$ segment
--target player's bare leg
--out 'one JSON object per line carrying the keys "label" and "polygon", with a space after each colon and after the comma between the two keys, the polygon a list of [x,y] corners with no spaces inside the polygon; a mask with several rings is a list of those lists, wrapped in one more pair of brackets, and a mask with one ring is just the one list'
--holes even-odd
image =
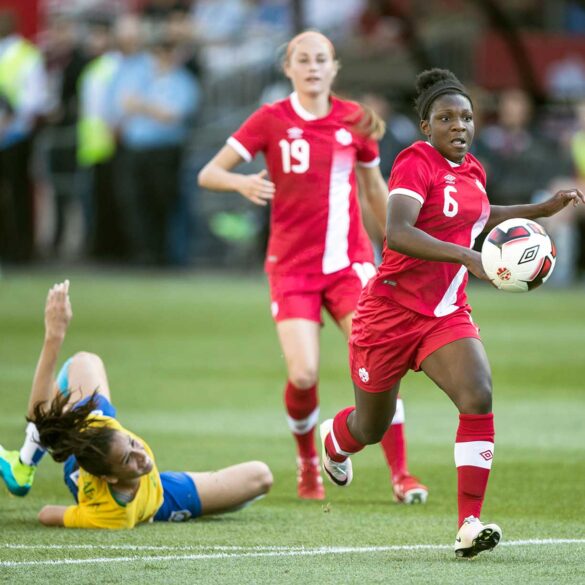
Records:
{"label": "player's bare leg", "polygon": [[236,511],[267,494],[273,484],[273,478],[269,468],[265,463],[258,461],[249,461],[212,472],[187,472],[194,481],[200,498],[203,515],[216,514]]}
{"label": "player's bare leg", "polygon": [[460,412],[455,448],[455,459],[458,477],[458,488],[459,530],[455,544],[456,555],[460,557],[472,557],[483,551],[493,549],[501,539],[502,531],[496,524],[484,525],[479,521],[494,453],[494,432],[492,408],[492,388],[489,364],[481,341],[474,338],[464,338],[445,345],[428,356],[421,364],[422,370],[449,396]]}
{"label": "player's bare leg", "polygon": [[300,498],[321,500],[326,497],[319,469],[319,460],[315,444],[315,430],[318,420],[319,412],[317,386],[318,377],[320,324],[306,319],[287,319],[277,323],[276,328],[287,366],[288,377],[284,399],[287,412],[287,422],[297,445],[297,493]]}
{"label": "player's bare leg", "polygon": [[[382,450],[390,471],[393,495],[394,500],[399,503],[410,504],[425,503],[428,497],[428,488],[420,482],[418,478],[409,473],[407,459],[407,448],[405,432],[405,414],[403,400],[398,395],[395,413],[390,425],[380,443]],[[338,320],[337,322],[348,340],[351,332],[351,324],[354,312]]]}

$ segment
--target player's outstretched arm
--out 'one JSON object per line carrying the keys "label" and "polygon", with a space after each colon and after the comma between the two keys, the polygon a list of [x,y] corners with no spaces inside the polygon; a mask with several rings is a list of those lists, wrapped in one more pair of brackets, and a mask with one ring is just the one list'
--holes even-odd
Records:
{"label": "player's outstretched arm", "polygon": [[515,218],[535,219],[552,216],[571,204],[575,206],[585,203],[585,198],[583,194],[580,190],[576,189],[560,190],[558,191],[548,199],[540,203],[508,206],[498,206],[494,205],[490,206],[490,217],[484,229],[486,232],[505,220]]}
{"label": "player's outstretched arm", "polygon": [[274,197],[275,187],[274,183],[265,178],[267,174],[266,169],[259,173],[247,175],[239,173],[231,172],[231,169],[245,161],[230,145],[225,145],[212,160],[208,162],[198,175],[198,184],[204,188],[215,191],[236,191],[253,203],[264,206]]}
{"label": "player's outstretched arm", "polygon": [[47,505],[42,508],[38,515],[38,518],[41,523],[46,526],[64,526],[64,516],[68,506],[61,506]]}
{"label": "player's outstretched arm", "polygon": [[72,317],[72,311],[69,296],[69,280],[55,285],[49,290],[45,307],[45,334],[42,349],[36,366],[28,408],[28,416],[32,418],[34,406],[39,402],[47,401],[51,399],[56,366],[59,353]]}
{"label": "player's outstretched arm", "polygon": [[359,166],[356,167],[356,174],[359,186],[360,198],[363,197],[367,202],[369,208],[376,221],[380,231],[380,234],[368,234],[375,239],[382,239],[385,233],[386,221],[386,210],[388,195],[388,189],[378,166],[371,168]]}
{"label": "player's outstretched arm", "polygon": [[389,197],[386,233],[387,244],[388,248],[409,256],[426,260],[455,263],[463,265],[473,274],[480,279],[491,282],[483,269],[479,252],[450,242],[443,241],[430,235],[415,226],[421,207],[418,201],[408,196],[400,194],[396,194]]}

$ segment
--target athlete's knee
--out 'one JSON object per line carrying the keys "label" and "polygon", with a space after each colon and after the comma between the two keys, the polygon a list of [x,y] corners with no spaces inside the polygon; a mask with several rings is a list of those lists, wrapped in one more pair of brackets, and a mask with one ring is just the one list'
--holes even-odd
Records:
{"label": "athlete's knee", "polygon": [[99,355],[91,352],[85,351],[79,351],[72,356],[72,363],[81,364],[85,364],[89,365],[97,364],[103,366],[103,361]]}
{"label": "athlete's knee", "polygon": [[368,445],[375,444],[380,442],[390,424],[390,420],[361,420],[357,419],[357,424],[355,429],[352,429],[352,435],[355,430],[355,437],[361,444]]}
{"label": "athlete's knee", "polygon": [[304,365],[303,366],[291,368],[289,372],[289,381],[297,388],[301,390],[307,390],[315,386],[318,380],[318,369],[315,367]]}
{"label": "athlete's knee", "polygon": [[250,481],[252,489],[255,495],[263,495],[268,493],[273,484],[273,476],[270,469],[266,463],[259,461],[253,461],[249,463],[251,473],[250,474]]}
{"label": "athlete's knee", "polygon": [[460,411],[469,414],[486,414],[492,412],[492,384],[490,375],[487,373],[478,378],[474,383],[473,387],[471,387],[465,393],[460,407]]}

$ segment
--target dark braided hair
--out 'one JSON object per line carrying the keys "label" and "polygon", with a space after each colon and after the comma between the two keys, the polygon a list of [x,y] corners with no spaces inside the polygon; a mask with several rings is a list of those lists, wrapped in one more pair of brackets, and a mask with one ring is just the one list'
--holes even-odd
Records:
{"label": "dark braided hair", "polygon": [[451,71],[444,69],[434,68],[429,70],[424,71],[417,76],[416,85],[417,96],[415,100],[415,108],[421,121],[427,119],[433,102],[440,96],[447,94],[458,94],[467,98],[471,104],[471,99],[463,85]]}
{"label": "dark braided hair", "polygon": [[107,461],[107,457],[110,451],[110,446],[114,438],[116,431],[108,426],[93,423],[89,416],[97,407],[97,391],[94,391],[90,398],[85,404],[67,410],[71,395],[65,396],[59,393],[47,407],[47,402],[39,402],[34,407],[32,417],[26,419],[36,425],[42,446],[48,450],[54,460],[58,462],[64,462],[69,456],[74,455],[81,467],[92,475],[99,476],[111,474],[111,466]]}

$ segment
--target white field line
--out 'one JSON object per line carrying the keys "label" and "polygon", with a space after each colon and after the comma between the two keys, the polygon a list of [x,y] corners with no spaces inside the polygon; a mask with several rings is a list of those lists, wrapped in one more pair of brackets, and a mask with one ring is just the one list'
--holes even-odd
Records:
{"label": "white field line", "polygon": [[[68,558],[30,561],[0,561],[0,567],[11,567],[88,564],[95,563],[117,563],[167,561],[189,561],[211,559],[238,559],[260,557],[280,557],[375,553],[402,551],[431,550],[451,550],[451,545],[428,545],[424,544],[358,547],[321,547],[315,548],[293,547],[273,547],[203,546],[186,547],[122,545],[43,545],[8,544],[2,545],[4,549],[21,550],[47,549],[54,550],[111,550],[180,551],[189,550],[212,551],[181,555],[166,555],[146,556],[138,555],[118,557],[98,557],[79,559]],[[552,545],[577,544],[585,545],[585,539],[532,539],[503,542],[501,546]]]}

